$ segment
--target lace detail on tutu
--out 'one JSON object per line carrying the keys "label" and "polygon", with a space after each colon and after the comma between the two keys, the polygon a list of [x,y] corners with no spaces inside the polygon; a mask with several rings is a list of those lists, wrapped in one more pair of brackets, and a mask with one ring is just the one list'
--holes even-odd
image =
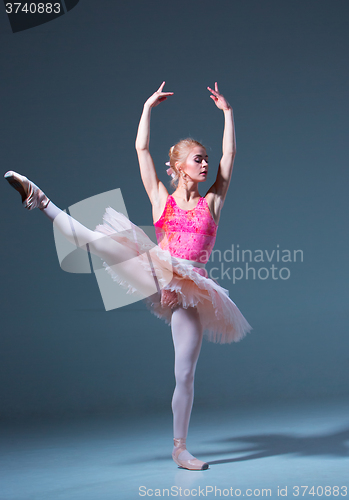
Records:
{"label": "lace detail on tutu", "polygon": [[[183,308],[193,307],[197,308],[206,338],[210,341],[220,343],[229,343],[239,341],[252,329],[235,304],[229,297],[229,292],[214,281],[206,276],[206,269],[197,268],[190,264],[179,262],[168,252],[152,242],[142,229],[132,223],[123,215],[108,207],[103,218],[104,224],[97,226],[96,230],[111,237],[137,253],[139,262],[146,271],[156,276],[160,289],[176,293],[178,297],[178,302]],[[170,324],[172,313],[171,307],[162,304],[158,297],[152,296],[144,300],[153,314]],[[132,286],[126,281],[121,279],[105,262],[105,268],[115,281],[127,289],[127,293],[137,293],[137,289]],[[173,274],[172,281],[168,282],[169,271]],[[148,257],[150,255],[151,265]]]}

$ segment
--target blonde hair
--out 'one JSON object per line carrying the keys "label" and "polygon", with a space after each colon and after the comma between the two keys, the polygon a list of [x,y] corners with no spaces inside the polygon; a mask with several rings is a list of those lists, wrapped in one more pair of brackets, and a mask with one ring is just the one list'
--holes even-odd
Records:
{"label": "blonde hair", "polygon": [[175,174],[171,181],[171,185],[173,188],[177,188],[179,177],[179,171],[176,166],[176,163],[183,164],[186,160],[190,152],[194,147],[199,146],[206,149],[201,143],[191,138],[187,138],[181,140],[176,144],[170,148],[169,152],[170,166],[174,173]]}

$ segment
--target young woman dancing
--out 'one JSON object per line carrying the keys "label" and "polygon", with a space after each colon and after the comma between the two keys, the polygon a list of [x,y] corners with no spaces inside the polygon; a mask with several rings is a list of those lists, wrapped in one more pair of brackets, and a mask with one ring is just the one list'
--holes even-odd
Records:
{"label": "young woman dancing", "polygon": [[87,244],[90,251],[102,258],[108,271],[114,279],[146,299],[153,313],[171,325],[175,354],[175,388],[172,401],[174,438],[173,459],[179,467],[194,470],[208,469],[208,464],[193,457],[186,449],[186,441],[194,394],[194,376],[204,331],[210,341],[227,343],[240,340],[251,328],[225,290],[209,277],[205,267],[214,246],[220,215],[230,182],[236,149],[234,124],[232,108],[215,85],[215,90],[207,87],[215,104],[224,114],[223,152],[215,182],[201,198],[197,186],[206,180],[208,169],[208,158],[205,147],[191,139],[182,140],[170,148],[167,174],[172,175],[173,194],[169,195],[165,186],[158,178],[149,149],[150,125],[151,110],[170,96],[173,92],[163,92],[164,81],[157,91],[145,102],[137,133],[136,145],[142,181],[151,203],[158,245],[154,244],[142,230],[130,222],[126,217],[110,208],[106,212],[103,223],[92,232],[54,205],[39,188],[25,177],[11,171],[4,174],[7,181],[21,194],[23,204],[27,209],[40,208],[70,242],[84,248]]}

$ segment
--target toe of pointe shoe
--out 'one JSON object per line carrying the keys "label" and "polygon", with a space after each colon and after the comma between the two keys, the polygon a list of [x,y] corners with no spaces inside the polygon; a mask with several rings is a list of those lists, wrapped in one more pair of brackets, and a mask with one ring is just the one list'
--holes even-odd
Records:
{"label": "toe of pointe shoe", "polygon": [[4,178],[9,181],[15,177],[16,173],[17,172],[12,171],[8,171],[4,174]]}
{"label": "toe of pointe shoe", "polygon": [[8,171],[4,174],[4,178],[7,180],[11,179],[12,177],[13,179],[17,178],[21,180],[27,179],[25,177],[14,171],[10,171],[12,170]]}
{"label": "toe of pointe shoe", "polygon": [[13,171],[9,171],[4,174],[4,177],[9,183],[13,188],[19,192],[22,198],[22,203],[24,203],[30,193],[29,192],[29,188],[27,179],[19,174]]}
{"label": "toe of pointe shoe", "polygon": [[22,198],[22,202],[23,206],[29,210],[36,208],[40,208],[42,210],[47,207],[50,200],[46,196],[41,189],[32,182],[25,177],[13,171],[7,171],[4,176],[5,178],[13,188],[19,192]]}
{"label": "toe of pointe shoe", "polygon": [[177,465],[181,468],[189,470],[206,470],[209,468],[209,464],[201,461],[195,458],[186,460],[181,460],[177,457],[173,455],[173,459]]}
{"label": "toe of pointe shoe", "polygon": [[209,466],[208,464],[197,459],[192,459],[187,461],[187,464],[185,468],[189,469],[190,470],[206,470],[210,467]]}

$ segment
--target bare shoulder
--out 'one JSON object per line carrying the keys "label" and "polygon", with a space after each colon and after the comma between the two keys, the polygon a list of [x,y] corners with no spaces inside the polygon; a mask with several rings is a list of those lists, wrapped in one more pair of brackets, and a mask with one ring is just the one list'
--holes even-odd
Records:
{"label": "bare shoulder", "polygon": [[169,193],[164,185],[161,181],[160,182],[159,180],[157,193],[152,197],[152,209],[153,221],[155,222],[159,220],[164,210]]}
{"label": "bare shoulder", "polygon": [[213,185],[209,190],[204,197],[205,198],[209,208],[212,216],[216,224],[218,225],[220,217],[221,210],[223,206],[223,201],[221,197],[215,191]]}

